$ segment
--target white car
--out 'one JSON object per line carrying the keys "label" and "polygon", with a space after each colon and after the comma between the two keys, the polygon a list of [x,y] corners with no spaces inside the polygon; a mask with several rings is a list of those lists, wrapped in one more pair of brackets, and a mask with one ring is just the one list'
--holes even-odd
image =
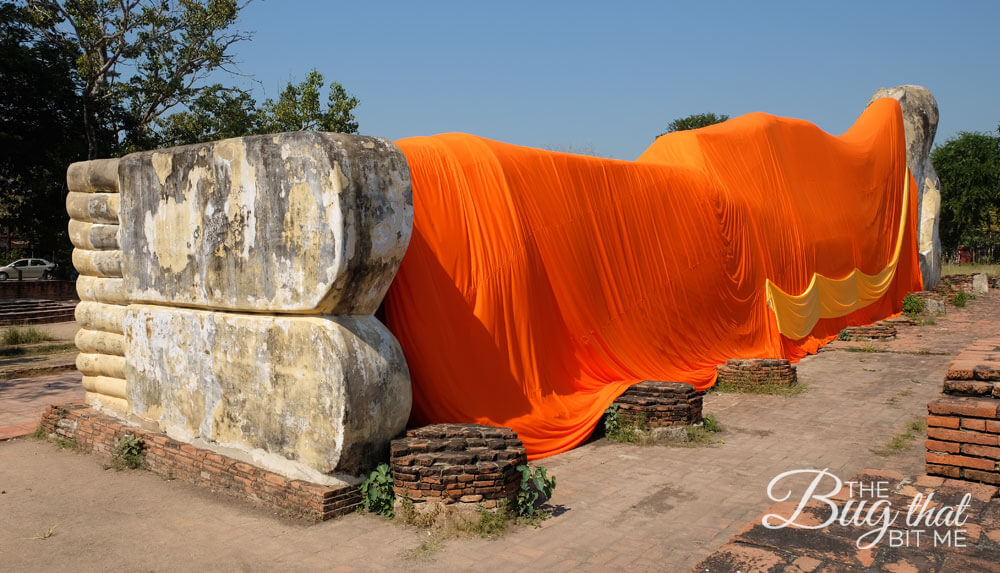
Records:
{"label": "white car", "polygon": [[0,267],[0,281],[9,279],[28,278],[39,278],[47,280],[52,278],[57,265],[43,259],[32,258],[28,259],[19,259],[8,265]]}

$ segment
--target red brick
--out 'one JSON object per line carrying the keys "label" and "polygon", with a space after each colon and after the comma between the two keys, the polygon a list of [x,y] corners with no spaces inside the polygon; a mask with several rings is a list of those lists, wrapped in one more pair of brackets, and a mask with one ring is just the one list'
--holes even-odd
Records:
{"label": "red brick", "polygon": [[996,485],[1000,485],[1000,472],[990,472],[971,469],[963,469],[963,476],[967,479],[973,480]]}
{"label": "red brick", "polygon": [[927,432],[928,438],[939,440],[963,443],[970,443],[982,445],[995,446],[1000,445],[1000,436],[992,434],[960,430],[951,430],[939,428],[928,428]]}
{"label": "red brick", "polygon": [[960,419],[955,417],[937,416],[928,414],[926,417],[926,423],[928,427],[938,427],[956,429],[960,427]]}
{"label": "red brick", "polygon": [[926,465],[926,470],[928,474],[953,478],[961,478],[961,468],[936,464],[928,463]]}
{"label": "red brick", "polygon": [[995,470],[996,464],[993,460],[989,460],[959,455],[945,454],[936,454],[928,451],[925,455],[925,461],[929,464],[936,464],[983,470]]}
{"label": "red brick", "polygon": [[959,453],[961,445],[954,442],[947,442],[928,439],[925,443],[926,449],[929,451],[951,453]]}
{"label": "red brick", "polygon": [[992,421],[986,420],[986,431],[990,433],[1000,434],[1000,421]]}
{"label": "red brick", "polygon": [[963,418],[961,421],[961,427],[964,429],[968,429],[978,431],[986,431],[986,420],[976,419]]}
{"label": "red brick", "polygon": [[971,360],[961,359],[956,359],[949,364],[946,379],[955,380],[969,380],[973,379],[976,362]]}
{"label": "red brick", "polygon": [[994,460],[1000,460],[1000,447],[994,447],[971,444],[961,444],[961,452],[964,454],[982,457],[990,458]]}
{"label": "red brick", "polygon": [[990,398],[942,396],[928,403],[928,409],[931,414],[967,416],[996,419],[998,401]]}

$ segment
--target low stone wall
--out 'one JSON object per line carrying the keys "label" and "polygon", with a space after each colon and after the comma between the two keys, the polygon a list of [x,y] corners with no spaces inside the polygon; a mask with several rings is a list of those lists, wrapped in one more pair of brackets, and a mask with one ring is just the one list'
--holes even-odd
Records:
{"label": "low stone wall", "polygon": [[868,326],[852,326],[846,327],[843,331],[846,340],[857,341],[882,341],[895,340],[897,333],[896,326],[883,322]]}
{"label": "low stone wall", "polygon": [[786,359],[730,359],[723,365],[717,366],[718,382],[735,386],[742,386],[768,384],[777,384],[792,385],[797,383],[797,369]]}
{"label": "low stone wall", "polygon": [[76,281],[48,280],[10,280],[0,281],[0,299],[33,299],[62,301],[63,300],[76,300],[78,296],[76,288]]}
{"label": "low stone wall", "polygon": [[290,516],[320,521],[355,511],[362,501],[359,487],[352,485],[331,486],[291,479],[215,452],[176,441],[164,435],[124,424],[118,419],[101,414],[84,405],[52,406],[43,414],[40,427],[48,436],[73,441],[80,450],[110,457],[119,439],[126,434],[133,434],[142,439],[144,446],[144,459],[148,470],[162,476],[181,480],[239,498],[261,503]]}
{"label": "low stone wall", "polygon": [[950,363],[943,390],[944,394],[929,403],[927,420],[928,430],[926,461],[928,474],[1000,485],[1000,337],[978,342],[964,350]]}
{"label": "low stone wall", "polygon": [[510,428],[468,424],[439,424],[408,430],[405,437],[391,441],[391,467],[397,503],[406,498],[416,503],[470,504],[494,509],[501,500],[514,498],[519,487],[521,476],[516,467],[526,463],[526,451],[516,433]]}
{"label": "low stone wall", "polygon": [[613,402],[618,406],[618,417],[632,422],[641,422],[650,429],[678,425],[689,425],[698,423],[702,420],[703,394],[695,390],[693,386],[685,383],[656,381],[644,381],[630,387]]}

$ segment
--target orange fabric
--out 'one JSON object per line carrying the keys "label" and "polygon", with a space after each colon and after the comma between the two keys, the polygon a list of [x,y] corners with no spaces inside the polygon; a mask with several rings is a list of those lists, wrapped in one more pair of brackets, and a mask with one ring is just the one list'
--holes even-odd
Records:
{"label": "orange fabric", "polygon": [[411,171],[415,210],[412,242],[385,302],[387,324],[402,344],[411,373],[414,396],[411,423],[474,422],[513,427],[534,459],[570,449],[586,439],[609,404],[632,383],[647,379],[688,382],[701,390],[714,384],[715,366],[729,358],[784,357],[795,360],[815,351],[846,326],[872,322],[900,311],[903,295],[921,288],[915,241],[916,193],[910,193],[902,251],[891,286],[882,298],[841,318],[820,319],[807,338],[791,341],[780,334],[764,293],[767,279],[787,293],[803,293],[815,273],[837,280],[857,270],[875,276],[891,262],[898,239],[906,166],[902,118],[898,103],[888,98],[872,104],[849,131],[837,138],[804,121],[751,113],[712,127],[662,136],[634,163],[531,149],[458,133],[399,140]]}

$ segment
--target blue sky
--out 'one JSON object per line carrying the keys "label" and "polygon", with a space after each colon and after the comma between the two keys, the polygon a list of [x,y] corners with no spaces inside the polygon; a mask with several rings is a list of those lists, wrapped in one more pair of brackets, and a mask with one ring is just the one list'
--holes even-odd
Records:
{"label": "blue sky", "polygon": [[937,97],[941,115],[938,143],[962,130],[995,130],[1000,120],[1000,2],[840,2],[518,2],[351,1],[257,0],[244,10],[240,28],[254,32],[254,39],[235,48],[240,70],[257,81],[234,80],[260,98],[276,96],[288,81],[301,81],[313,67],[362,100],[356,113],[361,133],[392,138],[460,131],[521,145],[590,150],[607,157],[635,159],[671,119],[705,111],[735,115],[756,111],[806,119],[837,135],[850,126],[876,88],[910,82],[927,86]]}

